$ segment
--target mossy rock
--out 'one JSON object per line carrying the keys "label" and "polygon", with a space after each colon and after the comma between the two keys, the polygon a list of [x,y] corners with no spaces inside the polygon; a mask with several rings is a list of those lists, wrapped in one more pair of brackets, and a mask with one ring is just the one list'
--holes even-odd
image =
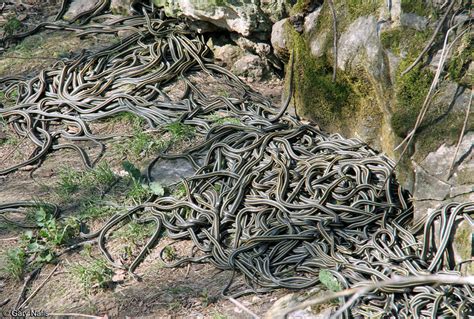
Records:
{"label": "mossy rock", "polygon": [[[454,239],[453,243],[456,250],[459,256],[462,261],[467,261],[471,259],[474,254],[474,226],[472,226],[466,221],[462,221],[458,226],[454,235]],[[474,275],[474,263],[467,263],[461,268],[464,275]]]}

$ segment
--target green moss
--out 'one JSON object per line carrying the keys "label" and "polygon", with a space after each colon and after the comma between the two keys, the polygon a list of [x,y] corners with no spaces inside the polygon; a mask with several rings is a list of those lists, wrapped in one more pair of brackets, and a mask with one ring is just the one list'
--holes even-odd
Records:
{"label": "green moss", "polygon": [[7,35],[11,35],[17,31],[21,28],[22,24],[16,17],[10,17],[4,25],[3,28],[5,32]]}
{"label": "green moss", "polygon": [[[454,238],[454,245],[460,256],[463,260],[470,260],[472,253],[473,241],[472,243],[473,238],[472,235],[473,231],[471,226],[467,222],[463,222],[460,226],[456,231]],[[468,263],[466,268],[462,268],[467,270],[468,275],[474,274],[474,266],[472,263]]]}
{"label": "green moss", "polygon": [[291,15],[304,12],[306,8],[311,5],[312,0],[297,0],[295,4],[292,6],[291,11]]}
{"label": "green moss", "polygon": [[428,5],[427,1],[423,0],[402,0],[401,2],[401,6],[402,12],[407,13],[414,13],[420,16],[422,16],[426,14]]}
{"label": "green moss", "polygon": [[345,5],[348,11],[348,15],[347,20],[352,22],[359,17],[377,13],[377,11],[383,3],[382,1],[378,0],[347,0]]}
{"label": "green moss", "polygon": [[[418,115],[423,104],[434,76],[431,72],[418,66],[411,71],[403,76],[399,75],[397,78],[396,89],[396,93],[397,103],[394,109],[394,113],[391,122],[394,133],[403,138],[415,125]],[[409,61],[403,61],[400,65],[401,70],[405,69],[410,64]]]}
{"label": "green moss", "polygon": [[342,113],[343,108],[346,104],[351,91],[350,88],[345,81],[339,79],[334,84],[332,81],[332,68],[327,57],[316,59],[312,57],[308,43],[304,37],[296,32],[293,28],[288,27],[288,31],[290,35],[291,45],[294,49],[295,58],[294,75],[294,87],[298,88],[294,94],[296,107],[302,110],[304,114],[315,120],[324,127],[333,126],[335,118]]}
{"label": "green moss", "polygon": [[469,167],[463,167],[459,169],[457,173],[457,183],[460,185],[467,185],[474,184],[474,169],[473,169]]}
{"label": "green moss", "polygon": [[431,30],[422,31],[418,31],[407,27],[398,27],[386,31],[382,33],[380,37],[382,46],[386,49],[390,50],[393,53],[399,55],[406,55],[406,58],[410,59],[414,59],[417,55],[424,47],[426,43],[431,35]]}
{"label": "green moss", "polygon": [[406,56],[400,63],[397,72],[395,84],[395,94],[396,100],[393,109],[391,124],[394,131],[397,136],[404,137],[414,127],[417,117],[426,97],[433,79],[434,75],[420,63],[409,72],[402,76],[401,72],[411,65],[423,48],[430,35],[430,30],[422,32],[407,28],[396,28],[382,34],[381,41],[385,48],[390,49],[393,53]]}
{"label": "green moss", "polygon": [[474,49],[473,40],[471,36],[467,33],[462,37],[460,44],[455,51],[449,61],[448,68],[448,74],[452,80],[466,86],[471,86],[474,84],[472,78],[472,74],[468,74],[468,69],[473,60],[474,54]]}
{"label": "green moss", "polygon": [[[435,150],[444,143],[451,145],[455,144],[458,139],[464,122],[465,114],[453,112],[449,113],[441,119],[435,122],[425,126],[425,128],[418,133],[416,153],[413,158],[417,161],[421,161],[428,153]],[[474,121],[468,121],[466,131],[474,130]]]}

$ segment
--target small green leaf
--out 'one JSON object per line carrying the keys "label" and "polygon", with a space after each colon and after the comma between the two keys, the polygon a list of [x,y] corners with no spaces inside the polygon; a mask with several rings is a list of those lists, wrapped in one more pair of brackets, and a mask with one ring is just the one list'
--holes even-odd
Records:
{"label": "small green leaf", "polygon": [[340,283],[338,281],[330,271],[326,269],[322,269],[319,273],[319,278],[320,282],[324,285],[330,290],[334,292],[340,291],[341,289]]}
{"label": "small green leaf", "polygon": [[153,182],[148,185],[143,185],[143,187],[148,188],[150,192],[158,196],[163,196],[165,191],[162,185],[158,182]]}
{"label": "small green leaf", "polygon": [[42,207],[36,212],[35,217],[35,218],[38,223],[38,224],[46,220],[47,214],[45,210]]}
{"label": "small green leaf", "polygon": [[36,252],[40,251],[45,247],[41,245],[36,242],[34,242],[27,245],[27,247],[28,251],[31,252]]}
{"label": "small green leaf", "polygon": [[122,164],[122,166],[127,173],[136,181],[140,181],[141,179],[141,173],[139,169],[134,165],[128,161],[124,161]]}
{"label": "small green leaf", "polygon": [[27,230],[24,234],[24,238],[27,240],[31,240],[33,237],[33,232],[31,230]]}

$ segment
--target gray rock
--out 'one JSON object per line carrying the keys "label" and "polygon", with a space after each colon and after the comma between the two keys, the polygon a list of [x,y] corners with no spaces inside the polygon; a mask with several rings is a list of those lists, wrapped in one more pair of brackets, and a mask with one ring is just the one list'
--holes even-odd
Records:
{"label": "gray rock", "polygon": [[178,16],[190,18],[192,20],[206,21],[222,29],[236,32],[248,37],[251,33],[266,32],[270,31],[271,23],[268,17],[263,13],[258,4],[258,2],[248,1],[219,2],[219,4],[215,1],[189,0],[153,0],[158,7],[163,7],[167,16],[176,17]]}
{"label": "gray rock", "polygon": [[317,58],[322,56],[325,54],[326,44],[328,40],[328,34],[327,32],[323,32],[323,33],[315,35],[313,35],[310,39],[309,46],[310,44],[310,50],[312,55]]}
{"label": "gray rock", "polygon": [[455,197],[462,195],[469,194],[473,193],[474,196],[474,185],[459,185],[461,186],[456,186],[451,188],[450,191],[450,197],[454,198]]}
{"label": "gray rock", "polygon": [[286,16],[287,15],[287,11],[286,4],[287,6],[287,1],[283,0],[261,0],[260,2],[262,11],[268,16],[270,20],[274,23],[280,20]]}
{"label": "gray rock", "polygon": [[[451,164],[456,147],[455,145],[449,146],[443,143],[436,151],[429,153],[421,163],[421,166],[432,176],[438,179],[442,180],[446,180],[449,168]],[[457,163],[462,159],[466,157],[470,153],[472,153],[472,147],[474,144],[474,132],[468,132],[463,138],[456,156],[455,163]]]}
{"label": "gray rock", "polygon": [[455,170],[451,179],[453,185],[474,185],[474,156],[472,152],[471,153],[471,154],[465,158],[463,162],[458,165]]}
{"label": "gray rock", "polygon": [[311,32],[315,30],[317,24],[318,18],[321,12],[322,8],[323,7],[320,7],[313,12],[307,15],[304,19],[304,31],[306,34],[310,34]]}
{"label": "gray rock", "polygon": [[271,54],[271,45],[260,41],[247,38],[234,33],[232,35],[231,33],[231,38],[242,50],[252,52],[250,53],[256,54],[262,57],[266,56],[270,54]]}
{"label": "gray rock", "polygon": [[151,173],[151,177],[152,181],[156,181],[164,186],[168,186],[179,182],[183,179],[194,175],[195,171],[193,167],[188,161],[184,159],[179,158],[177,159],[162,159],[157,162],[153,167]]}
{"label": "gray rock", "polygon": [[[474,247],[474,236],[471,234],[474,234],[474,224],[470,224],[467,220],[460,219],[456,226],[456,230],[453,235],[453,251],[454,259],[456,263],[460,263],[462,261],[470,260],[472,257],[472,247]],[[474,263],[466,263],[462,265],[461,270],[462,275],[474,275]]]}
{"label": "gray rock", "polygon": [[377,28],[377,22],[375,16],[368,16],[364,17],[361,17],[354,21],[341,36],[338,42],[338,51],[337,64],[340,69],[344,71],[352,69],[356,69],[358,65],[364,66],[368,73],[376,79],[381,78],[384,70],[383,52],[379,38]]}
{"label": "gray rock", "polygon": [[237,46],[236,46],[228,44],[218,47],[217,45],[214,49],[214,55],[217,61],[222,63],[223,66],[229,67],[233,65],[243,54],[243,51]]}
{"label": "gray rock", "polygon": [[386,55],[388,59],[389,67],[389,72],[391,84],[396,82],[396,72],[400,63],[401,59],[401,58],[391,52],[387,50],[386,53]]}
{"label": "gray rock", "polygon": [[251,54],[247,54],[235,62],[232,68],[232,72],[237,75],[240,76],[255,80],[261,80],[264,75],[266,70],[266,66],[264,62],[259,56]]}
{"label": "gray rock", "polygon": [[390,3],[389,4],[390,20],[394,22],[395,26],[396,25],[400,24],[400,18],[402,13],[401,8],[401,0],[392,0],[388,2]]}
{"label": "gray rock", "polygon": [[445,204],[441,201],[429,200],[422,201],[416,200],[413,202],[414,208],[414,220],[417,221],[424,218],[429,215],[438,208]]}
{"label": "gray rock", "polygon": [[111,0],[110,5],[110,9],[113,14],[127,15],[131,15],[131,5],[133,0]]}
{"label": "gray rock", "polygon": [[72,1],[68,9],[65,14],[64,13],[63,19],[67,21],[71,20],[77,16],[81,13],[91,9],[96,5],[99,0],[75,0],[73,1]]}
{"label": "gray rock", "polygon": [[285,29],[285,24],[287,23],[288,19],[286,18],[284,19],[279,21],[274,24],[272,28],[271,37],[271,43],[273,48],[276,55],[281,58],[287,56],[289,54]]}
{"label": "gray rock", "polygon": [[419,31],[424,31],[427,27],[428,23],[428,19],[424,17],[411,13],[402,13],[400,17],[400,23],[401,25],[406,27],[415,29]]}
{"label": "gray rock", "polygon": [[414,193],[413,195],[416,200],[435,200],[442,201],[447,198],[450,192],[451,185],[437,178],[432,175],[425,169],[419,165],[415,164],[415,180]]}
{"label": "gray rock", "polygon": [[285,309],[296,306],[300,303],[304,301],[305,298],[301,298],[298,294],[291,293],[282,297],[275,302],[267,312],[264,317],[264,319],[282,319],[286,318],[291,319],[326,319],[330,318],[333,309],[334,308],[330,306],[319,313],[315,313],[308,306],[308,308],[296,311],[289,314],[285,317],[282,314]]}

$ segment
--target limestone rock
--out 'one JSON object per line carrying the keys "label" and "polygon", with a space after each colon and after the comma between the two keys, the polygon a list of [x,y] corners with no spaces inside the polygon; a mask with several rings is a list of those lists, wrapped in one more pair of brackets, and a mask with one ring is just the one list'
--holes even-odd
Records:
{"label": "limestone rock", "polygon": [[[456,147],[455,145],[449,146],[443,144],[435,151],[428,154],[421,164],[432,175],[438,178],[442,179],[446,177],[446,174],[452,161],[452,158],[455,151]],[[474,144],[474,132],[468,132],[463,138],[460,145],[458,152],[456,156],[455,162],[459,161],[467,155],[472,152],[472,147]]]}
{"label": "limestone rock", "polygon": [[377,28],[377,22],[375,16],[363,16],[354,21],[341,36],[338,42],[338,51],[337,64],[340,69],[344,71],[351,69],[356,69],[358,65],[363,65],[367,72],[375,78],[380,78],[384,70],[383,52],[379,38]]}
{"label": "limestone rock", "polygon": [[282,316],[283,311],[288,308],[296,306],[305,299],[296,294],[291,293],[282,297],[275,302],[267,312],[264,317],[264,319],[282,319],[286,318],[291,319],[326,319],[330,318],[333,308],[329,307],[324,309],[318,313],[314,313],[310,308],[299,310],[289,314],[286,317]]}
{"label": "limestone rock", "polygon": [[326,32],[319,34],[311,37],[309,45],[310,45],[310,50],[312,55],[317,58],[322,56],[325,54],[326,44],[328,40],[328,34],[329,33]]}
{"label": "limestone rock", "polygon": [[196,20],[208,22],[222,29],[236,32],[248,37],[251,33],[265,33],[269,31],[271,27],[271,21],[262,11],[257,3],[253,1],[248,1],[230,2],[218,0],[210,0],[206,1],[198,0],[153,0],[158,7],[164,8],[166,15],[173,17],[181,16]]}
{"label": "limestone rock", "polygon": [[287,23],[288,19],[286,18],[284,19],[279,21],[274,24],[272,28],[271,37],[271,43],[275,53],[278,57],[282,58],[286,56],[289,54],[287,41],[288,42],[285,30],[285,24]]}
{"label": "limestone rock", "polygon": [[183,179],[191,176],[196,172],[191,163],[184,159],[168,159],[164,160],[162,159],[155,164],[151,172],[151,180],[159,182],[162,186],[168,186],[177,183]]}
{"label": "limestone rock", "polygon": [[280,20],[286,16],[287,14],[287,7],[286,9],[287,2],[284,0],[261,0],[260,2],[262,11],[268,16],[272,23],[274,23]]}
{"label": "limestone rock", "polygon": [[271,54],[271,45],[267,43],[260,41],[257,39],[252,39],[241,36],[237,34],[233,33],[232,35],[231,33],[231,39],[236,43],[238,47],[245,51],[248,51],[254,54],[256,54],[262,57],[263,57],[267,56]]}
{"label": "limestone rock", "polygon": [[90,10],[95,7],[99,0],[75,0],[73,1],[72,1],[63,17],[63,19],[67,21],[71,20],[80,14],[86,11]]}
{"label": "limestone rock", "polygon": [[216,60],[221,63],[224,67],[228,67],[231,66],[242,56],[243,52],[238,46],[230,45],[231,44],[226,44],[226,45],[218,47],[216,46],[214,50],[214,55]]}
{"label": "limestone rock", "polygon": [[400,24],[403,26],[415,29],[419,31],[424,31],[427,27],[428,23],[428,19],[424,17],[411,13],[402,13],[400,17]]}
{"label": "limestone rock", "polygon": [[111,0],[110,5],[110,9],[113,14],[127,15],[131,15],[132,14],[131,9],[131,5],[133,1],[134,0]]}
{"label": "limestone rock", "polygon": [[304,19],[304,24],[303,28],[305,33],[308,34],[315,30],[317,24],[318,18],[321,12],[322,8],[323,7],[319,7],[319,8],[307,15]]}
{"label": "limestone rock", "polygon": [[448,196],[450,191],[450,186],[448,183],[441,180],[430,174],[430,172],[415,163],[415,188],[413,196],[417,200],[436,200],[441,201],[445,200]]}
{"label": "limestone rock", "polygon": [[251,80],[261,80],[265,73],[266,69],[266,65],[259,56],[251,54],[247,54],[242,57],[233,64],[232,71],[236,75],[249,78]]}

